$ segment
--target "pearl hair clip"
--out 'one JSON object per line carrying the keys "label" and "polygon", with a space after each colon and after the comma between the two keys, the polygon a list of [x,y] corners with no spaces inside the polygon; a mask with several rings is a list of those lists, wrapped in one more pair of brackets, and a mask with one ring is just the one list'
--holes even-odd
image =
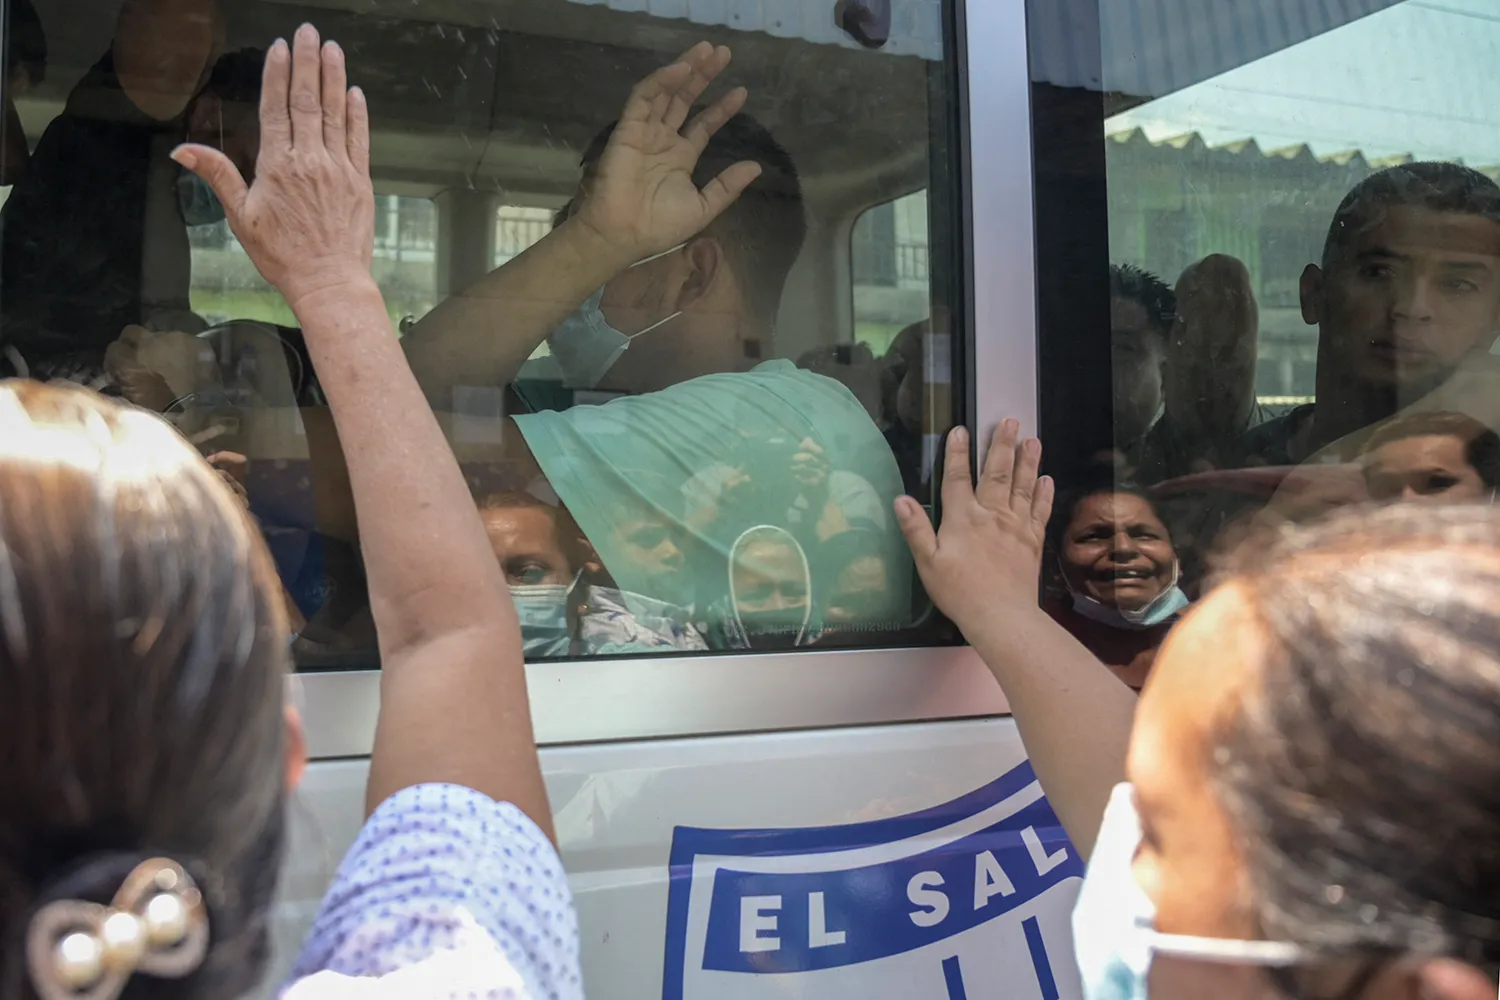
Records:
{"label": "pearl hair clip", "polygon": [[28,926],[26,952],[31,982],[42,1000],[115,1000],[131,976],[137,972],[165,978],[181,978],[198,969],[209,947],[209,925],[201,893],[184,868],[169,859],[157,858],[139,864],[124,881],[109,906],[75,899],[56,900],[39,909]]}

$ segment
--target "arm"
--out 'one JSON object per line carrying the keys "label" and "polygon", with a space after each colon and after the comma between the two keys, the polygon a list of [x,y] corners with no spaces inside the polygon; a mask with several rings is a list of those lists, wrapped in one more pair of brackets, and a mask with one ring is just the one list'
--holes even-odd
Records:
{"label": "arm", "polygon": [[262,144],[255,183],[249,189],[227,157],[206,147],[183,147],[175,157],[210,182],[225,206],[231,226],[262,274],[282,292],[300,321],[335,419],[355,499],[382,661],[381,704],[367,794],[369,809],[403,788],[422,783],[456,783],[517,805],[544,830],[551,830],[551,816],[535,750],[515,610],[458,466],[401,353],[369,268],[373,242],[373,193],[369,177],[367,105],[359,89],[345,90],[344,54],[333,44],[320,48],[316,31],[305,25],[297,34],[294,53],[281,41],[268,52],[262,95]]}
{"label": "arm", "polygon": [[758,164],[735,163],[700,190],[693,180],[693,170],[713,134],[742,108],[747,94],[741,87],[731,91],[688,123],[688,114],[699,97],[729,63],[729,49],[700,43],[672,64],[653,73],[634,88],[598,164],[590,170],[576,213],[534,247],[432,310],[402,340],[413,371],[435,406],[444,407],[455,385],[503,385],[513,381],[522,364],[570,312],[613,277],[636,262],[678,246],[704,230],[761,173]]}
{"label": "arm", "polygon": [[1259,314],[1246,267],[1237,259],[1216,253],[1189,267],[1178,280],[1177,291],[1179,318],[1172,331],[1166,359],[1164,384],[1167,416],[1188,441],[1196,442],[1211,450],[1237,438],[1247,428],[1255,401],[1254,390]]}
{"label": "arm", "polygon": [[1017,447],[1018,424],[1008,419],[997,429],[977,489],[970,484],[967,431],[958,427],[949,434],[942,487],[944,512],[941,528],[935,532],[921,506],[908,497],[897,500],[896,512],[929,596],[958,626],[1000,682],[1038,778],[1067,834],[1084,857],[1090,854],[1111,789],[1122,780],[1136,697],[1076,640],[1038,607],[1036,597],[1043,540],[1054,497],[1052,481],[1037,476],[1042,447],[1034,438]]}

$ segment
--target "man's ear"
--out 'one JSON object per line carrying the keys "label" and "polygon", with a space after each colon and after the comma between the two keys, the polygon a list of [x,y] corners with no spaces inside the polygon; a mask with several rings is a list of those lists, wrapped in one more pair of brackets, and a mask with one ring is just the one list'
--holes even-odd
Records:
{"label": "man's ear", "polygon": [[723,251],[717,239],[710,237],[700,237],[691,241],[684,249],[684,258],[687,263],[687,273],[677,294],[674,310],[686,311],[709,294],[717,282],[723,278],[726,265]]}
{"label": "man's ear", "polygon": [[1445,958],[1425,962],[1417,972],[1418,1000],[1493,1000],[1497,995],[1497,983],[1475,967],[1455,959]]}
{"label": "man's ear", "polygon": [[288,793],[295,791],[300,785],[308,763],[308,750],[305,731],[300,714],[294,706],[289,704],[284,707],[285,717],[285,787]]}
{"label": "man's ear", "polygon": [[1299,287],[1301,314],[1305,323],[1311,326],[1320,324],[1326,312],[1325,295],[1326,277],[1321,268],[1314,264],[1308,264],[1300,276]]}

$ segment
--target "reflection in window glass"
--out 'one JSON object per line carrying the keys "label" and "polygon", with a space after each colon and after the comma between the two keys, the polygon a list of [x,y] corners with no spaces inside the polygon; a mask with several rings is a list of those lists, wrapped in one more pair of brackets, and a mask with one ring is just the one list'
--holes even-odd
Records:
{"label": "reflection in window glass", "polygon": [[870,208],[856,220],[851,239],[854,305],[855,340],[868,345],[875,354],[885,354],[901,329],[927,318],[930,307],[930,287],[927,198],[925,190]]}
{"label": "reflection in window glass", "polygon": [[[890,505],[903,489],[928,500],[931,443],[951,422],[949,331],[926,322],[954,311],[928,274],[925,189],[955,187],[928,164],[952,98],[937,6],[912,5],[911,32],[872,52],[817,20],[808,37],[772,37],[746,11],[731,20],[745,30],[593,6],[524,0],[491,11],[322,13],[318,27],[341,44],[372,109],[372,169],[378,194],[372,265],[408,357],[468,477],[495,556],[511,585],[530,658],[949,642],[928,620]],[[354,513],[339,443],[295,319],[250,267],[213,198],[167,156],[184,139],[218,146],[248,175],[258,146],[256,107],[265,45],[292,32],[307,12],[266,0],[134,0],[120,17],[115,0],[36,0],[50,65],[5,90],[24,127],[27,150],[5,149],[0,325],[9,352],[36,375],[78,379],[162,413],[242,483],[295,611],[296,657],[303,667],[371,666],[376,656]],[[721,104],[726,123],[696,149],[682,119],[652,123],[669,155],[611,156],[614,127],[634,86],[680,51],[699,66],[690,81],[718,75],[724,54],[694,46],[705,33],[727,42],[735,59],[704,94],[682,93],[680,106]],[[852,204],[877,204],[856,290],[862,333],[850,341],[846,230]],[[707,213],[697,191],[720,175],[741,193]],[[224,46],[209,45],[186,27],[215,18],[228,26]],[[749,159],[762,167],[753,179],[734,166]]]}
{"label": "reflection in window glass", "polygon": [[548,209],[525,206],[503,205],[497,209],[495,228],[495,250],[492,266],[499,267],[542,239],[552,228],[554,212]]}
{"label": "reflection in window glass", "polygon": [[[1378,0],[1323,6],[1290,24],[1271,0],[1232,0],[1199,17],[1157,18],[1159,0],[1033,5],[1044,427],[1049,446],[1063,448],[1064,488],[1052,528],[1049,591],[1053,612],[1129,683],[1140,684],[1166,626],[1200,588],[1210,555],[1285,520],[1305,519],[1362,500],[1443,503],[1493,496],[1500,371],[1492,355],[1500,322],[1500,116],[1483,95],[1495,85],[1500,26],[1483,0],[1435,4]],[[1094,44],[1102,72],[1089,80],[1074,59]],[[1079,40],[1064,29],[1093,19],[1101,34]],[[1161,24],[1165,34],[1141,35],[1140,24]]]}
{"label": "reflection in window glass", "polygon": [[[372,270],[394,320],[424,315],[435,302],[437,214],[430,199],[377,194]],[[292,327],[297,322],[276,291],[263,280],[224,221],[188,228],[191,257],[190,308],[211,325],[238,319],[252,319]]]}

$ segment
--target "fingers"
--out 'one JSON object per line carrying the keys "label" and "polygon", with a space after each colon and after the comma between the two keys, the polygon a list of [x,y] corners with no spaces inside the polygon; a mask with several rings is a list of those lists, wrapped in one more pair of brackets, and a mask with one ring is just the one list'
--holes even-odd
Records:
{"label": "fingers", "polygon": [[622,123],[630,121],[651,121],[664,115],[669,103],[669,95],[682,85],[693,70],[687,63],[677,62],[656,71],[637,84],[627,99],[621,118]]}
{"label": "fingers", "polygon": [[1000,423],[993,434],[976,490],[976,496],[982,505],[994,511],[1010,507],[1013,478],[1018,455],[1016,451],[1019,434],[1019,421],[1008,417]]}
{"label": "fingers", "polygon": [[291,60],[291,76],[288,101],[293,148],[317,149],[323,144],[323,120],[321,94],[322,60],[318,32],[309,24],[303,24],[295,34]]}
{"label": "fingers", "polygon": [[960,510],[972,504],[974,497],[968,450],[969,446],[969,434],[965,427],[955,427],[948,434],[945,450],[944,470],[941,486],[941,494],[944,510],[950,513]]}
{"label": "fingers", "polygon": [[346,114],[347,92],[347,79],[344,53],[336,42],[331,40],[324,43],[320,51],[322,120],[323,140],[328,151],[337,158],[347,155]]}
{"label": "fingers", "polygon": [[692,68],[688,78],[672,95],[664,117],[665,124],[675,131],[680,130],[690,114],[695,103],[713,81],[728,65],[731,59],[730,50],[724,46],[714,47],[703,41],[691,49],[678,61],[686,63]]}
{"label": "fingers", "polygon": [[741,86],[732,90],[694,118],[682,132],[697,154],[702,155],[713,135],[742,109],[748,97],[748,91]]}
{"label": "fingers", "polygon": [[1036,488],[1031,500],[1030,517],[1033,528],[1038,538],[1044,537],[1053,510],[1055,495],[1055,481],[1049,476],[1043,476],[1037,481]]}
{"label": "fingers", "polygon": [[370,166],[370,127],[368,105],[362,89],[356,86],[348,91],[346,109],[346,134],[348,155],[352,165],[361,177],[368,177]]}
{"label": "fingers", "polygon": [[171,157],[182,166],[194,172],[210,185],[224,208],[228,219],[233,229],[244,204],[247,192],[247,186],[237,167],[220,150],[198,145],[183,145],[172,152]]}
{"label": "fingers", "polygon": [[731,166],[704,187],[701,193],[706,214],[704,225],[711,221],[727,209],[762,172],[760,164],[749,161],[742,161]]}
{"label": "fingers", "polygon": [[902,532],[919,567],[926,565],[936,556],[938,545],[937,534],[927,514],[917,502],[909,497],[901,497],[895,501],[895,513]]}
{"label": "fingers", "polygon": [[291,126],[288,103],[291,63],[290,51],[285,41],[278,38],[269,49],[264,63],[260,107],[261,147],[263,152],[274,154],[291,146]]}
{"label": "fingers", "polygon": [[1021,442],[1014,454],[1013,478],[1010,499],[1012,510],[1022,517],[1028,516],[1031,509],[1038,478],[1038,469],[1041,457],[1041,444],[1036,438],[1030,438]]}

